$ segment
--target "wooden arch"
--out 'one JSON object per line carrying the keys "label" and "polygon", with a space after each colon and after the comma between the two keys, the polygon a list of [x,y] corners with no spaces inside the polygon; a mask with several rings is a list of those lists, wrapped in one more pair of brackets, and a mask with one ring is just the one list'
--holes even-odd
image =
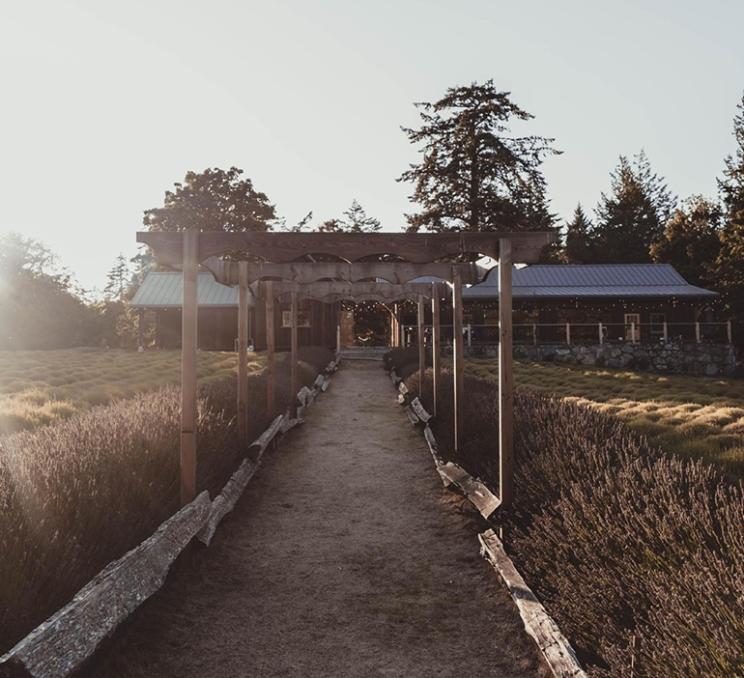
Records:
{"label": "wooden arch", "polygon": [[[553,232],[378,233],[369,234],[247,232],[235,233],[188,231],[175,232],[137,232],[137,241],[149,245],[158,264],[183,270],[182,343],[181,481],[181,500],[184,505],[196,496],[197,411],[196,406],[197,306],[197,276],[199,264],[214,257],[242,253],[242,258],[261,259],[267,263],[256,265],[241,260],[236,271],[239,289],[239,414],[245,431],[247,395],[247,362],[245,352],[249,283],[265,277],[277,277],[267,272],[275,265],[290,265],[291,283],[312,283],[323,277],[352,284],[371,278],[383,278],[391,284],[404,284],[417,277],[428,275],[442,278],[442,262],[472,261],[474,255],[487,255],[499,260],[499,489],[501,505],[509,506],[513,496],[512,293],[512,263],[536,263],[543,249],[558,238]],[[474,273],[448,262],[453,302],[454,445],[458,448],[463,392],[463,343],[462,284],[473,279]],[[333,267],[334,275],[327,275],[329,269],[306,259],[320,253],[331,254],[343,261]],[[233,265],[223,265],[215,275],[229,284],[235,274]],[[384,263],[386,267],[384,274],[362,274],[360,266],[368,266],[367,273]],[[435,317],[435,333],[438,326],[438,294],[432,294],[432,307]],[[392,255],[397,261],[374,261],[381,255]],[[423,297],[419,297],[419,321],[423,316]],[[296,342],[296,302],[292,325]],[[300,291],[289,292],[296,298]]]}

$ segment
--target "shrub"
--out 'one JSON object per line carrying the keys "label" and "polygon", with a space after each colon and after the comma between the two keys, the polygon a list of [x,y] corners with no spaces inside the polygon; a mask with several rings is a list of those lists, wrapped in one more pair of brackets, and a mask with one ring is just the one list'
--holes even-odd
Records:
{"label": "shrub", "polygon": [[[635,676],[703,675],[713,677],[744,675],[744,549],[744,487],[727,482],[716,468],[699,461],[666,456],[616,418],[576,404],[521,391],[515,398],[515,505],[501,517],[507,528],[507,547],[522,573],[573,644],[592,674],[600,676],[629,676],[634,633],[640,641]],[[462,443],[456,461],[497,488],[497,389],[493,382],[467,376]],[[437,410],[442,414],[434,424],[439,444],[451,455],[452,374],[445,373]],[[427,372],[422,400],[430,407],[431,373]],[[415,393],[419,380],[412,377],[406,384]]]}
{"label": "shrub", "polygon": [[[178,466],[180,433],[180,393],[178,387],[172,386],[92,409],[33,432],[23,432],[0,438],[0,641],[0,655],[61,606],[108,563],[138,544],[179,508]],[[197,487],[215,496],[243,457],[236,427],[236,376],[201,385],[198,400],[198,452]],[[266,428],[272,416],[266,410],[266,377],[264,372],[249,376],[249,435],[252,440]],[[290,401],[289,361],[281,361],[277,368],[277,411],[284,411]],[[317,373],[316,368],[303,362],[300,371],[302,384],[311,384]],[[324,358],[319,351],[305,353],[316,363]]]}

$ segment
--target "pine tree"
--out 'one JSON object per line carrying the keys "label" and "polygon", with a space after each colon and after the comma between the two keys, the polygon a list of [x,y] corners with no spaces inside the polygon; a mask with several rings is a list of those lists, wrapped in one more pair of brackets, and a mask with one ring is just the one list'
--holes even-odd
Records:
{"label": "pine tree", "polygon": [[573,264],[582,264],[594,262],[594,256],[591,233],[593,228],[593,224],[587,216],[581,204],[578,203],[573,215],[572,220],[566,224],[565,246],[563,256],[566,263]]}
{"label": "pine tree", "polygon": [[129,287],[132,275],[126,258],[121,252],[116,258],[113,266],[107,274],[107,282],[104,288],[104,294],[107,300],[121,301],[124,300]]}
{"label": "pine tree", "polygon": [[597,223],[593,233],[595,239],[597,260],[603,262],[642,263],[651,261],[650,250],[651,245],[661,239],[665,225],[672,212],[676,201],[661,178],[652,171],[646,153],[641,150],[632,163],[624,156],[620,156],[618,165],[611,175],[612,192],[609,196],[603,193],[597,209]]}
{"label": "pine tree", "polygon": [[423,211],[407,216],[409,233],[423,229],[436,232],[452,231],[544,230],[554,226],[556,219],[547,207],[546,184],[541,168],[544,157],[558,152],[552,146],[553,139],[536,136],[510,136],[509,123],[514,120],[525,121],[534,117],[511,101],[509,92],[498,92],[491,79],[484,83],[450,88],[442,99],[433,103],[417,103],[423,125],[418,129],[402,128],[412,144],[422,144],[423,160],[418,164],[413,164],[398,180],[413,183],[414,191],[410,198],[421,205]]}
{"label": "pine tree", "polygon": [[721,246],[720,240],[721,210],[719,205],[700,196],[693,196],[674,212],[665,227],[663,237],[652,245],[650,253],[655,262],[671,264],[691,284],[706,285],[711,282],[711,269],[719,254]]}
{"label": "pine tree", "polygon": [[716,261],[715,270],[716,281],[724,296],[725,302],[737,325],[737,336],[741,343],[744,333],[744,95],[738,107],[738,112],[734,119],[734,135],[736,142],[735,154],[726,158],[723,179],[719,180],[719,188],[724,209],[724,224],[720,235],[721,245],[720,253]]}
{"label": "pine tree", "polygon": [[318,232],[339,233],[366,233],[377,232],[382,228],[379,220],[373,217],[368,216],[363,208],[355,198],[351,205],[343,214],[344,218],[333,218],[322,223],[317,229]]}

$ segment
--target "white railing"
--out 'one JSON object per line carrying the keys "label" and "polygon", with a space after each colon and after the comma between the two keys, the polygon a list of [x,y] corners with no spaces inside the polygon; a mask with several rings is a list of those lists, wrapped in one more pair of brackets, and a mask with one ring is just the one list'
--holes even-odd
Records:
{"label": "white railing", "polygon": [[[513,323],[512,330],[514,344],[563,344],[567,345],[578,344],[660,343],[677,342],[723,344],[733,344],[731,320],[719,322],[703,322],[615,323],[593,322],[575,323],[571,322],[553,323]],[[499,325],[487,324],[467,324],[462,327],[467,346],[499,344]],[[407,346],[416,343],[417,325],[401,325],[401,345]],[[442,342],[452,342],[453,325],[441,325]],[[423,325],[426,344],[430,343],[432,325]]]}

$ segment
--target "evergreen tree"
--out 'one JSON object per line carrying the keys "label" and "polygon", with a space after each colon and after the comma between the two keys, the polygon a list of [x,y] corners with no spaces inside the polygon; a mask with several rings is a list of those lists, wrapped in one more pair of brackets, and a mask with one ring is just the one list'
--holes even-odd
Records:
{"label": "evergreen tree", "polygon": [[132,276],[129,267],[129,263],[124,255],[121,252],[116,258],[113,266],[109,271],[107,275],[107,282],[104,288],[104,294],[107,299],[119,301],[123,301],[129,288]]}
{"label": "evergreen tree", "polygon": [[354,199],[351,205],[343,214],[344,218],[336,218],[325,221],[316,230],[320,232],[353,233],[368,233],[377,232],[382,228],[379,220],[373,217],[368,216],[362,206]]}
{"label": "evergreen tree", "polygon": [[578,203],[571,221],[566,223],[565,245],[563,255],[565,262],[569,264],[579,264],[592,263],[594,260],[594,254],[592,244],[592,234],[593,225],[587,216],[581,204]]}
{"label": "evergreen tree", "polygon": [[719,205],[700,196],[693,196],[681,207],[677,209],[667,223],[662,238],[651,246],[650,254],[655,262],[671,264],[689,283],[697,285],[708,285],[711,281],[711,269],[719,254],[721,246],[720,239],[721,210]]}
{"label": "evergreen tree", "polygon": [[734,155],[726,158],[723,178],[718,182],[724,209],[724,224],[720,235],[721,247],[715,268],[716,281],[724,296],[729,312],[733,314],[737,327],[737,336],[740,343],[744,337],[744,95],[738,107],[738,112],[734,119],[734,133],[736,148]]}
{"label": "evergreen tree", "polygon": [[242,179],[243,170],[233,167],[228,170],[209,168],[199,173],[188,172],[183,183],[175,183],[175,191],[166,191],[163,207],[145,210],[143,223],[150,231],[177,231],[193,228],[203,231],[267,231],[276,223],[275,208],[264,193],[256,191],[250,179]]}
{"label": "evergreen tree", "polygon": [[639,263],[650,262],[650,246],[662,238],[665,224],[674,208],[675,200],[662,179],[652,171],[646,153],[642,151],[631,162],[624,156],[620,156],[618,165],[611,175],[612,192],[609,196],[603,193],[597,209],[597,224],[594,230],[595,249],[597,260],[604,262]]}
{"label": "evergreen tree", "polygon": [[409,233],[423,229],[436,232],[452,231],[544,230],[555,226],[555,216],[549,212],[544,179],[541,168],[544,157],[558,152],[551,146],[553,139],[536,136],[510,136],[509,123],[514,120],[525,121],[534,117],[511,101],[509,92],[498,92],[491,79],[483,83],[449,88],[443,98],[433,103],[417,103],[423,125],[418,129],[403,128],[412,144],[422,144],[423,160],[418,164],[413,164],[398,180],[413,183],[414,189],[411,200],[421,204],[421,213],[407,215]]}

